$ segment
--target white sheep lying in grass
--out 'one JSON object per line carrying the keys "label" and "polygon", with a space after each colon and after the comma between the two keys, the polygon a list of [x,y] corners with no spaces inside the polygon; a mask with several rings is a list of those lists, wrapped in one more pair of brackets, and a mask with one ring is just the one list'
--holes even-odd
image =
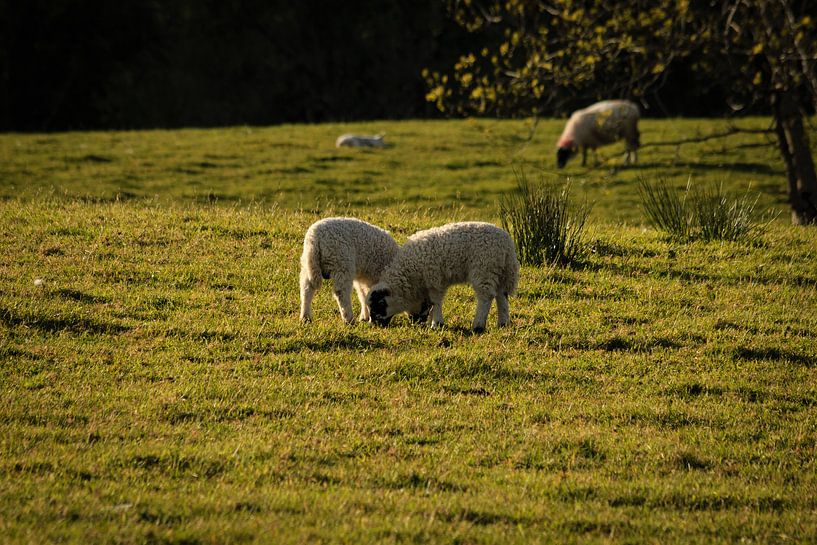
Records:
{"label": "white sheep lying in grass", "polygon": [[311,225],[305,235],[303,252],[301,258],[300,283],[301,308],[300,319],[305,322],[312,319],[312,302],[315,292],[320,288],[323,279],[332,279],[334,296],[338,304],[343,322],[350,323],[354,321],[351,299],[353,285],[361,304],[360,321],[369,321],[369,310],[366,304],[366,296],[371,286],[378,281],[382,272],[399,250],[398,245],[388,232],[376,226],[355,218],[325,218]]}
{"label": "white sheep lying in grass", "polygon": [[509,324],[509,296],[515,293],[518,281],[519,269],[514,242],[507,232],[491,224],[479,222],[461,222],[421,231],[411,236],[381,276],[380,282],[373,286],[368,297],[372,322],[386,326],[395,314],[406,311],[413,322],[425,322],[432,309],[432,328],[443,326],[442,302],[447,289],[454,284],[468,283],[473,287],[478,302],[472,328],[476,332],[484,331],[492,302],[496,298],[498,315],[497,323],[500,327]]}
{"label": "white sheep lying in grass", "polygon": [[373,147],[382,148],[386,146],[383,134],[371,135],[372,136],[366,135],[344,134],[337,138],[336,143],[336,147]]}
{"label": "white sheep lying in grass", "polygon": [[629,163],[632,152],[634,161],[637,162],[637,149],[639,145],[639,134],[637,126],[640,114],[638,107],[635,103],[623,100],[610,100],[597,103],[573,113],[569,119],[558,142],[557,159],[558,168],[564,167],[567,161],[581,148],[582,154],[582,166],[586,165],[587,149],[594,149],[624,139],[626,144],[626,154],[625,163]]}

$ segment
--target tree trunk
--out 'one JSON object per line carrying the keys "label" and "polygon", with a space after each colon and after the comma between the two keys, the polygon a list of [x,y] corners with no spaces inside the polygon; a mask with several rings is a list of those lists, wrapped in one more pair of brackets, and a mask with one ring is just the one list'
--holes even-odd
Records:
{"label": "tree trunk", "polygon": [[792,211],[792,223],[799,225],[817,224],[817,175],[810,149],[808,134],[804,131],[802,114],[791,91],[780,91],[773,96],[773,103],[777,128],[778,143],[786,166],[789,185],[788,190],[789,201]]}

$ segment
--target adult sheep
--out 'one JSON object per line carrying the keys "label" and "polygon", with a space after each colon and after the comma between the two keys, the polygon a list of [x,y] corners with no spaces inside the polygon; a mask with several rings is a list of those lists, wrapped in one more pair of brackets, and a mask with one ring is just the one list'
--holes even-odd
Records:
{"label": "adult sheep", "polygon": [[418,232],[411,236],[381,276],[380,282],[373,286],[367,299],[371,314],[371,320],[378,325],[387,325],[395,314],[406,311],[413,322],[425,322],[432,310],[432,328],[444,325],[442,305],[446,290],[453,284],[469,283],[473,288],[478,302],[472,327],[475,333],[484,331],[492,302],[497,301],[497,325],[501,328],[509,323],[509,296],[515,293],[518,281],[519,269],[514,242],[507,232],[489,223],[475,222],[459,222]]}
{"label": "adult sheep", "polygon": [[315,293],[321,286],[322,280],[331,278],[333,282],[333,294],[338,304],[343,321],[350,324],[354,320],[351,299],[351,291],[353,287],[357,293],[361,306],[359,321],[369,321],[369,310],[366,304],[366,297],[369,290],[379,279],[382,272],[397,253],[399,246],[387,231],[358,219],[333,217],[320,220],[312,224],[305,234],[300,273],[301,321],[306,322],[312,319],[312,301]]}
{"label": "adult sheep", "polygon": [[582,166],[586,165],[587,149],[594,149],[624,139],[626,146],[625,164],[630,162],[632,152],[634,162],[637,162],[637,149],[639,145],[639,134],[637,126],[640,114],[638,106],[632,102],[624,100],[609,100],[597,103],[573,113],[569,119],[558,142],[557,159],[557,168],[563,168],[569,159],[581,148],[582,154]]}

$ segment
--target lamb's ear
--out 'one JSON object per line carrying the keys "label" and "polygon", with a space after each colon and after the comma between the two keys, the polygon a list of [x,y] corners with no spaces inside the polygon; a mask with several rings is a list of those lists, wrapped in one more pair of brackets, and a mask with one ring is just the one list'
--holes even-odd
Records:
{"label": "lamb's ear", "polygon": [[372,299],[382,299],[391,295],[390,289],[386,288],[380,288],[371,292]]}

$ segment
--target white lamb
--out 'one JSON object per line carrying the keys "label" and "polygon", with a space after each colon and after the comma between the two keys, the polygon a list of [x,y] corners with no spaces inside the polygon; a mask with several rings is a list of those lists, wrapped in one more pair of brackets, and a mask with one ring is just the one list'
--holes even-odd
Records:
{"label": "white lamb", "polygon": [[468,283],[473,287],[478,302],[472,328],[476,332],[484,331],[492,302],[496,298],[499,327],[509,324],[509,296],[515,293],[518,281],[519,269],[514,242],[507,232],[491,224],[479,222],[463,222],[449,224],[416,233],[410,237],[381,276],[380,282],[373,286],[368,297],[372,321],[379,325],[386,326],[395,314],[405,311],[409,313],[412,322],[425,322],[433,308],[431,326],[435,328],[443,325],[442,302],[447,289],[454,284]]}
{"label": "white lamb", "polygon": [[336,139],[336,147],[374,147],[381,148],[386,147],[383,134],[367,135],[343,134]]}
{"label": "white lamb", "polygon": [[630,162],[631,152],[633,156],[633,161],[637,163],[637,149],[639,145],[639,134],[637,126],[640,114],[638,107],[635,103],[624,100],[610,100],[597,103],[573,113],[569,119],[558,142],[557,159],[558,168],[564,167],[569,158],[575,154],[579,148],[582,152],[582,166],[586,165],[587,149],[594,149],[624,139],[626,144],[626,153],[625,164]]}
{"label": "white lamb", "polygon": [[353,285],[361,303],[360,321],[369,321],[369,310],[366,304],[366,296],[369,290],[379,279],[382,272],[399,250],[398,245],[388,232],[376,226],[355,218],[325,218],[311,225],[305,235],[303,252],[301,258],[300,283],[301,308],[300,319],[305,322],[312,319],[312,301],[315,293],[320,287],[324,279],[332,278],[334,296],[338,304],[343,322],[350,323],[354,321],[351,300],[351,292]]}

